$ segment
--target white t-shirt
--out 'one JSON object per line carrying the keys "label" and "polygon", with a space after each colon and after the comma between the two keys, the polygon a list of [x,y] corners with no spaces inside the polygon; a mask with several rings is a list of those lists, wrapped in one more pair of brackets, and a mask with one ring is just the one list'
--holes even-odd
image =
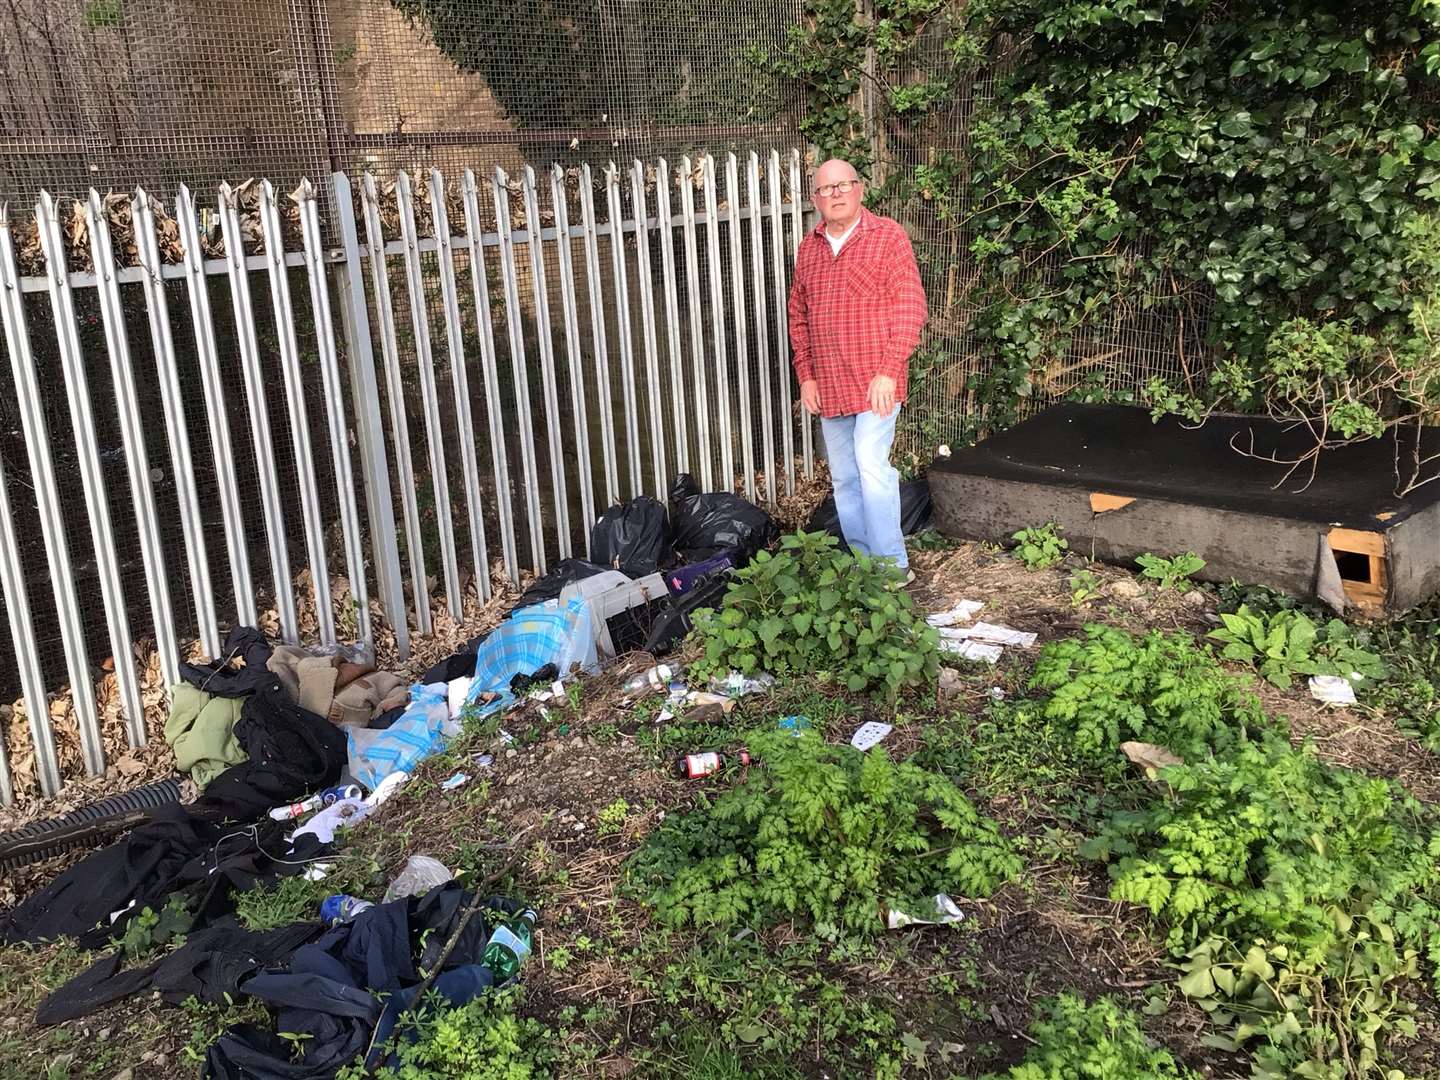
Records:
{"label": "white t-shirt", "polygon": [[855,230],[860,220],[858,214],[856,220],[838,237],[832,235],[829,231],[828,226],[824,229],[824,235],[832,249],[832,253],[837,256],[848,238]]}

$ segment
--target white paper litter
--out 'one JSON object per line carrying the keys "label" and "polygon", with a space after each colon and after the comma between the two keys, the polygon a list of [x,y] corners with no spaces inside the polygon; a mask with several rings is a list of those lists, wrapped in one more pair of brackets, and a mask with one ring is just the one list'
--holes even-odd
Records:
{"label": "white paper litter", "polygon": [[985,644],[977,641],[942,638],[939,644],[942,651],[969,660],[994,664],[998,662],[1004,650],[1000,645]]}
{"label": "white paper litter", "polygon": [[342,828],[350,828],[362,821],[371,811],[372,807],[362,800],[354,799],[340,800],[317,814],[307,823],[292,834],[291,841],[308,834],[314,835],[323,843],[332,843],[336,833]]}
{"label": "white paper litter", "polygon": [[886,925],[888,929],[895,929],[914,924],[925,925],[947,924],[960,922],[964,918],[964,914],[947,894],[940,893],[933,897],[934,911],[914,915],[893,909],[886,909]]}
{"label": "white paper litter", "polygon": [[952,627],[940,629],[941,639],[978,641],[993,644],[1026,647],[1033,646],[1037,639],[1037,634],[1022,632],[1002,625],[979,622],[969,627]]}
{"label": "white paper litter", "polygon": [[851,745],[859,751],[867,751],[886,737],[893,729],[892,725],[879,722],[866,722],[859,727],[852,737]]}
{"label": "white paper litter", "polygon": [[449,682],[447,686],[447,700],[449,715],[453,719],[458,717],[464,705],[474,679],[474,676],[463,676]]}
{"label": "white paper litter", "polygon": [[1314,699],[1323,703],[1340,706],[1347,706],[1357,703],[1353,684],[1343,676],[1322,675],[1311,677],[1309,681],[1309,690]]}
{"label": "white paper litter", "polygon": [[953,607],[946,611],[929,615],[926,620],[929,625],[936,628],[950,626],[960,623],[969,623],[984,606],[983,602],[962,599]]}
{"label": "white paper litter", "polygon": [[382,779],[376,789],[363,801],[372,809],[389,799],[409,778],[408,772],[401,770],[391,773]]}

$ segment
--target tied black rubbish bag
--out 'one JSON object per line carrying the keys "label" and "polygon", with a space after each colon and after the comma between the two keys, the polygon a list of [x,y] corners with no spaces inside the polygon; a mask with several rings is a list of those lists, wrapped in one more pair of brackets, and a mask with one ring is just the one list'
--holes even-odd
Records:
{"label": "tied black rubbish bag", "polygon": [[[902,534],[908,536],[931,529],[931,498],[928,482],[923,479],[900,484]],[[805,527],[805,532],[829,532],[844,542],[845,538],[839,523],[833,494],[818,506]]]}
{"label": "tied black rubbish bag", "polygon": [[610,507],[596,523],[591,532],[591,560],[602,567],[618,569],[631,578],[639,578],[656,572],[662,566],[669,565],[673,557],[670,525],[665,507],[651,497],[639,496],[624,504]]}
{"label": "tied black rubbish bag", "polygon": [[778,539],[779,530],[767,512],[744,499],[728,492],[701,493],[698,485],[690,474],[679,474],[673,483],[669,495],[674,547],[686,563],[699,562],[729,552],[737,568],[746,565],[758,551],[767,548]]}

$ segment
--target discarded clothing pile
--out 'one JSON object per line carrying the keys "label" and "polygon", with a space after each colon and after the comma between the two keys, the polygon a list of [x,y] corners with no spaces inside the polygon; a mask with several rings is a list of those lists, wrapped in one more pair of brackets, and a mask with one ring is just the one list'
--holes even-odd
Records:
{"label": "discarded clothing pile", "polygon": [[182,682],[171,688],[171,711],[164,732],[176,755],[178,768],[189,773],[204,790],[210,803],[231,818],[247,819],[278,803],[333,781],[338,775],[336,764],[344,765],[344,736],[333,727],[363,728],[390,710],[403,710],[409,699],[409,688],[401,676],[375,671],[373,664],[332,651],[327,654],[286,645],[272,646],[258,629],[241,626],[227,636],[225,657],[206,664],[181,663]]}
{"label": "discarded clothing pile", "polygon": [[193,916],[193,927],[201,928],[233,911],[232,893],[254,888],[258,883],[301,872],[329,849],[313,838],[291,844],[285,840],[283,826],[267,819],[254,826],[233,829],[207,820],[186,808],[174,804],[155,809],[152,820],[137,827],[125,838],[86,857],[0,917],[0,943],[39,942],[70,936],[86,948],[98,948],[123,932],[130,919],[148,907],[158,913],[172,897],[180,896]]}
{"label": "discarded clothing pile", "polygon": [[[273,1077],[288,1080],[327,1080],[373,1047],[366,1058],[366,1067],[375,1066],[402,1012],[409,1008],[424,977],[438,962],[473,895],[451,881],[422,895],[385,903],[360,912],[352,921],[339,923],[291,954],[286,970],[267,970],[243,980],[241,990],[275,1011],[275,1031],[248,1024],[233,1025],[208,1051],[204,1075],[215,1080],[250,1080]],[[488,989],[494,979],[481,960],[490,931],[479,914],[469,920],[432,986],[453,1005],[461,1005]],[[509,914],[521,909],[514,901],[492,896],[486,906]],[[307,1035],[298,1052],[276,1032],[302,1032]]]}
{"label": "discarded clothing pile", "polygon": [[188,935],[183,945],[149,964],[122,970],[125,954],[122,948],[110,952],[44,999],[36,1009],[36,1022],[41,1025],[57,1024],[89,1015],[110,1004],[143,991],[153,991],[170,1004],[181,1005],[191,996],[204,1003],[221,1004],[239,999],[242,982],[263,968],[286,963],[295,950],[318,937],[325,928],[318,922],[297,923],[267,931],[247,931],[228,918],[212,926]]}

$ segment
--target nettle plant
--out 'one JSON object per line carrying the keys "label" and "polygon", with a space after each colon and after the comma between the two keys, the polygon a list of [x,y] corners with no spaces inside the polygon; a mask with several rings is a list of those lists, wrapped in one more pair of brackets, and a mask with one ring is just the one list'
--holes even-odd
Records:
{"label": "nettle plant", "polygon": [[776,553],[759,552],[749,566],[738,572],[718,611],[702,610],[695,614],[696,632],[705,649],[699,670],[702,675],[736,669],[747,674],[763,670],[779,675],[799,674],[839,682],[852,692],[881,687],[893,698],[901,689],[933,679],[938,668],[938,634],[913,612],[910,595],[897,587],[903,575],[892,563],[838,550],[838,541],[827,533],[800,533],[784,536]]}
{"label": "nettle plant", "polygon": [[1062,561],[1069,546],[1069,542],[1061,537],[1059,524],[1047,521],[1044,525],[1022,529],[1013,534],[1012,539],[1015,543],[1014,555],[1029,570],[1045,569]]}
{"label": "nettle plant", "polygon": [[810,731],[799,736],[767,732],[752,738],[749,748],[765,767],[750,769],[737,787],[688,813],[669,815],[627,866],[627,889],[650,904],[661,921],[674,927],[768,923],[790,916],[808,917],[824,937],[843,932],[868,934],[880,928],[882,904],[906,910],[939,892],[968,897],[986,897],[1023,867],[1012,846],[949,779],[908,762],[893,762],[881,746],[862,754],[847,745],[829,745]]}

